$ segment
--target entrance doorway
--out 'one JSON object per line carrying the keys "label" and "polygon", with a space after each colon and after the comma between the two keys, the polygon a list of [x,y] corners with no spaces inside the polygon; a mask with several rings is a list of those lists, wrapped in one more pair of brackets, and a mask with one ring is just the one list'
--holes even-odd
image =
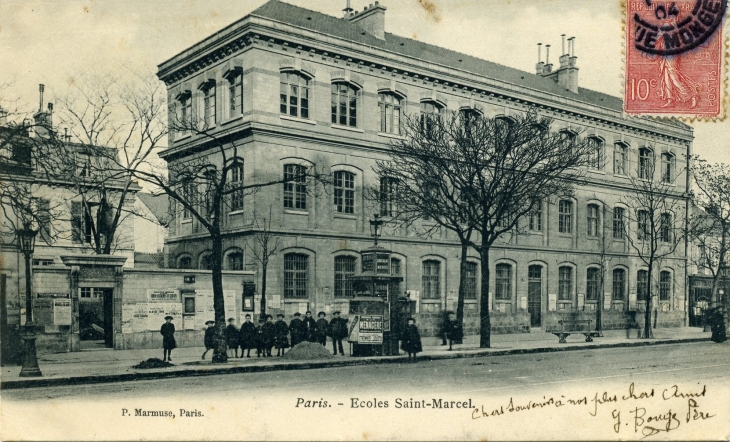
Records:
{"label": "entrance doorway", "polygon": [[692,327],[703,327],[705,324],[705,312],[711,304],[710,301],[712,297],[712,291],[711,287],[693,287],[691,297],[690,295],[689,316],[689,325]]}
{"label": "entrance doorway", "polygon": [[528,311],[530,315],[530,327],[541,327],[541,309],[542,287],[542,267],[538,265],[533,265],[528,267]]}
{"label": "entrance doorway", "polygon": [[113,289],[109,288],[81,287],[80,291],[79,306],[79,335],[82,350],[113,348]]}

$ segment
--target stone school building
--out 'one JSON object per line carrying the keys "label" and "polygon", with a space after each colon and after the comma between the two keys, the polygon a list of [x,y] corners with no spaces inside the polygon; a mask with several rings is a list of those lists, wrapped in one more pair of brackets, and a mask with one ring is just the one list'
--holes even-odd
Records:
{"label": "stone school building", "polygon": [[[434,336],[443,311],[455,309],[459,280],[459,248],[455,237],[442,229],[427,239],[387,223],[396,208],[388,195],[398,188],[372,171],[376,160],[387,159],[388,143],[399,138],[402,116],[454,112],[508,119],[531,108],[555,120],[553,129],[591,139],[596,152],[573,198],[543,201],[540,209],[524,222],[529,234],[509,236],[495,246],[488,263],[480,262],[476,253],[470,251],[466,296],[466,334],[475,334],[478,328],[481,265],[491,266],[490,299],[493,331],[500,334],[554,326],[559,318],[594,319],[601,308],[604,328],[625,328],[646,296],[647,269],[632,249],[626,235],[637,236],[637,226],[623,201],[634,178],[670,182],[682,208],[686,200],[685,159],[692,149],[692,128],[677,121],[623,117],[622,99],[580,87],[577,58],[570,44],[564,53],[552,53],[557,64],[543,58],[528,72],[386,32],[387,8],[376,1],[358,12],[348,8],[340,18],[273,0],[159,65],[158,76],[167,86],[171,120],[199,120],[207,135],[175,132],[161,156],[172,165],[195,157],[220,168],[220,155],[209,136],[225,140],[237,153],[231,181],[264,182],[297,175],[301,168],[316,167],[332,174],[333,182],[328,192],[310,192],[313,183],[303,180],[265,188],[252,195],[232,195],[225,218],[225,265],[229,270],[255,270],[257,286],[261,284],[260,265],[245,252],[247,238],[258,230],[254,215],[271,214],[271,228],[283,245],[267,266],[270,312],[320,311],[343,310],[355,294],[351,277],[362,271],[360,251],[372,245],[368,223],[377,213],[385,223],[380,245],[393,251],[389,269],[403,281],[389,288],[413,301],[415,317],[424,336]],[[652,284],[659,326],[680,326],[686,318],[686,256],[682,245],[655,270]],[[210,243],[195,221],[179,210],[180,216],[171,222],[168,244],[172,269],[204,269],[209,263]],[[381,188],[381,201],[368,201],[367,188]],[[685,213],[674,213],[671,218],[676,227],[685,223]],[[600,284],[601,253],[607,266],[605,282]]]}

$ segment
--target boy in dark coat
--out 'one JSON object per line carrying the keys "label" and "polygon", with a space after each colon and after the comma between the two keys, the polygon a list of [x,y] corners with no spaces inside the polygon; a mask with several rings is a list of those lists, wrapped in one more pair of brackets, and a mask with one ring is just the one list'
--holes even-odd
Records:
{"label": "boy in dark coat", "polygon": [[289,333],[289,328],[284,320],[284,314],[277,314],[277,320],[275,324],[276,335],[276,339],[275,343],[277,350],[277,356],[283,356],[285,349],[289,347],[288,335]]}
{"label": "boy in dark coat", "polygon": [[238,330],[234,324],[235,320],[233,317],[228,319],[229,324],[226,329],[226,342],[229,350],[233,349],[235,353],[235,357],[238,358]]}
{"label": "boy in dark coat", "polygon": [[297,311],[294,315],[294,319],[290,322],[289,326],[291,334],[291,346],[293,347],[304,340],[305,340],[306,336],[307,327],[305,323],[300,318],[301,314]]}
{"label": "boy in dark coat", "polygon": [[405,329],[403,334],[402,349],[408,353],[408,362],[416,362],[416,353],[421,352],[422,348],[420,336],[419,332],[415,324],[414,318],[408,318],[408,324]]}
{"label": "boy in dark coat", "polygon": [[246,313],[245,317],[245,321],[242,325],[239,331],[238,338],[238,343],[241,348],[241,358],[244,358],[244,350],[246,350],[247,355],[246,357],[250,357],[250,351],[252,348],[256,348],[256,342],[257,332],[256,327],[251,321],[251,315]]}
{"label": "boy in dark coat", "polygon": [[453,313],[449,313],[448,317],[448,321],[445,325],[445,335],[448,340],[449,344],[448,352],[452,350],[453,343],[460,343],[463,338],[463,333],[462,329],[461,324],[457,322]]}
{"label": "boy in dark coat", "polygon": [[318,312],[318,318],[315,325],[315,333],[316,341],[322,345],[326,347],[326,340],[329,333],[329,322],[325,319],[326,313],[324,312]]}
{"label": "boy in dark coat", "polygon": [[259,317],[259,322],[256,328],[256,345],[257,357],[266,356],[264,347],[263,332],[263,326],[265,323],[265,316]]}
{"label": "boy in dark coat", "polygon": [[206,321],[207,328],[205,331],[204,339],[205,351],[200,359],[205,359],[205,356],[209,350],[215,348],[215,327],[214,329],[215,321]]}
{"label": "boy in dark coat", "polygon": [[340,312],[336,310],[333,314],[333,318],[330,323],[330,332],[332,337],[333,345],[333,354],[337,356],[338,345],[340,354],[344,356],[344,353],[342,343],[342,339],[346,338],[348,334],[347,325],[348,320],[340,317]]}
{"label": "boy in dark coat", "polygon": [[311,311],[306,311],[305,315],[304,322],[306,326],[306,340],[310,342],[316,342],[316,322],[312,315]]}
{"label": "boy in dark coat", "polygon": [[276,335],[276,327],[273,322],[273,316],[267,314],[266,318],[266,322],[261,326],[261,332],[262,348],[265,357],[272,357],[271,350],[275,343]]}
{"label": "boy in dark coat", "polygon": [[172,323],[173,316],[166,316],[165,319],[166,322],[161,326],[160,332],[163,337],[163,361],[171,361],[171,350],[176,348],[176,342],[174,336],[175,331],[175,327]]}

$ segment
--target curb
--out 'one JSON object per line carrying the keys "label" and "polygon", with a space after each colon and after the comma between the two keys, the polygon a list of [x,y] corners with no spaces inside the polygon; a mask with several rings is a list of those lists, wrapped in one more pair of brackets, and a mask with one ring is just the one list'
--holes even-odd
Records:
{"label": "curb", "polygon": [[[400,363],[405,360],[405,356],[400,357],[380,357],[364,359],[357,359],[317,361],[308,361],[297,363],[289,363],[272,365],[242,366],[199,369],[191,369],[171,371],[139,372],[122,374],[80,376],[46,379],[31,379],[4,381],[0,383],[0,390],[32,388],[88,384],[94,384],[188,377],[289,370],[316,369],[363,365],[370,365],[390,363]],[[486,349],[466,353],[464,352],[421,356],[419,360],[424,361],[493,356],[518,355],[527,354],[625,347],[637,347],[710,341],[709,337],[704,338],[671,339],[587,345],[583,344],[561,347],[541,347],[521,349],[492,350]]]}

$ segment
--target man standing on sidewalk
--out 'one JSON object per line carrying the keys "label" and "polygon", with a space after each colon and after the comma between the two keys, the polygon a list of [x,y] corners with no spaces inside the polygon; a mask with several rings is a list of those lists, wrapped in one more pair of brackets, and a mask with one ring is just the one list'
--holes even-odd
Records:
{"label": "man standing on sidewalk", "polygon": [[341,318],[339,311],[333,311],[333,318],[330,323],[331,334],[332,338],[333,346],[333,354],[336,355],[338,354],[338,346],[340,354],[344,356],[342,340],[347,337],[347,324],[348,320]]}
{"label": "man standing on sidewalk", "polygon": [[296,312],[289,326],[291,337],[291,346],[293,347],[299,343],[306,339],[306,332],[307,330],[306,325],[300,318],[301,314],[298,312]]}

